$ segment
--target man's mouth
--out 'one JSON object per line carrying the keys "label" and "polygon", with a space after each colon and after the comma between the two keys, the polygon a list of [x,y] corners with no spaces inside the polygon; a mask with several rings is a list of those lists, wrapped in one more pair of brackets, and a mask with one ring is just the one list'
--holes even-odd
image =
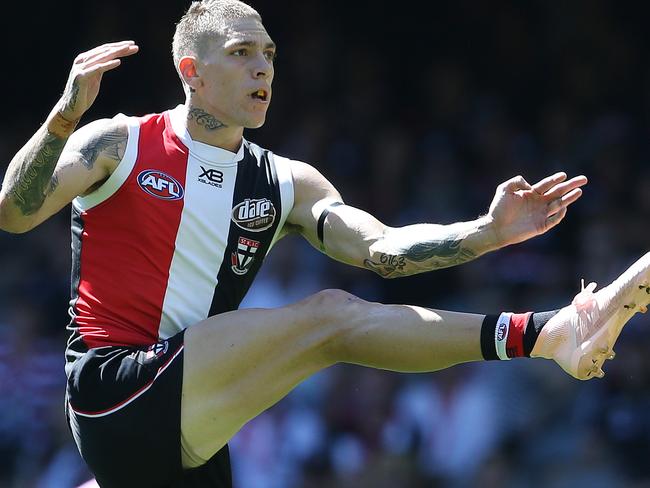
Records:
{"label": "man's mouth", "polygon": [[252,93],[250,96],[255,100],[266,102],[269,100],[269,93],[268,91],[263,89],[259,89]]}

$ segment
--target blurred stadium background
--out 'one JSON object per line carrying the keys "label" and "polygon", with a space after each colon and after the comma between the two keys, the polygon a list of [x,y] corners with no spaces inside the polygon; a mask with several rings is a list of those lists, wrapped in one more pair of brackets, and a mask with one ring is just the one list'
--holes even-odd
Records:
{"label": "blurred stadium background", "polygon": [[[557,308],[577,292],[581,277],[605,283],[650,247],[649,217],[650,37],[642,2],[599,0],[562,2],[499,0],[463,0],[430,2],[254,0],[279,48],[273,102],[266,126],[246,136],[280,154],[314,163],[342,192],[348,203],[370,210],[391,226],[424,221],[443,223],[471,219],[486,210],[497,183],[521,172],[530,182],[560,169],[591,178],[584,196],[559,228],[539,239],[494,253],[462,267],[394,281],[332,263],[295,237],[275,248],[244,306],[278,306],[326,287],[340,287],[367,299],[477,312]],[[409,376],[338,365],[308,381],[284,401],[249,424],[231,443],[237,488],[604,487],[650,487],[650,320],[640,315],[626,329],[617,348],[618,360],[607,365],[605,380],[579,384],[553,365],[534,361],[464,365],[434,374]],[[0,487],[69,488],[88,478],[63,419],[65,323],[69,290],[69,213],[65,210],[33,232],[18,236],[0,233]],[[79,52],[108,41],[133,38],[142,50],[105,78],[100,96],[85,121],[122,112],[135,115],[160,111],[184,101],[169,54],[174,25],[188,5],[187,1],[34,1],[3,5],[3,116],[0,121],[0,154],[3,168],[43,120],[62,91],[72,59]]]}

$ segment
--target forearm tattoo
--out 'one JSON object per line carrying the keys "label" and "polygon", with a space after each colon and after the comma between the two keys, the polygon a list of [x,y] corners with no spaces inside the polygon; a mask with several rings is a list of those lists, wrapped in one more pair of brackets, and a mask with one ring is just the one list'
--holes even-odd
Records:
{"label": "forearm tattoo", "polygon": [[71,87],[70,91],[64,95],[64,100],[63,111],[68,110],[73,111],[75,110],[79,92],[79,85],[77,80],[74,80]]}
{"label": "forearm tattoo", "polygon": [[191,107],[188,112],[188,120],[194,120],[198,125],[202,126],[207,130],[211,131],[227,127],[224,123],[220,121],[212,115],[206,112],[202,108]]}
{"label": "forearm tattoo", "polygon": [[19,165],[10,181],[9,193],[13,196],[14,203],[24,216],[34,214],[42,205],[47,195],[54,191],[58,184],[58,179],[53,177],[53,172],[65,144],[66,140],[44,131],[42,137],[33,144],[27,151],[23,164]]}
{"label": "forearm tattoo", "polygon": [[478,257],[477,253],[463,246],[463,238],[457,235],[451,235],[446,238],[416,243],[403,250],[393,253],[380,252],[374,259],[365,259],[364,263],[365,267],[386,278],[405,276],[421,272],[450,267],[470,261]]}

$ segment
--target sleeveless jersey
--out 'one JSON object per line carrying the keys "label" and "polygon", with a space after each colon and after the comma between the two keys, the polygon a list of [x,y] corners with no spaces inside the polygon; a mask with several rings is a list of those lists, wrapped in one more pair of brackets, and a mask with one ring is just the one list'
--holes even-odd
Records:
{"label": "sleeveless jersey", "polygon": [[249,288],[267,253],[277,238],[293,205],[293,185],[289,161],[245,140],[237,154],[192,140],[186,128],[183,106],[173,110],[140,118],[127,117],[128,141],[123,159],[105,183],[89,196],[75,198],[72,207],[72,277],[67,362],[72,361],[91,348],[110,345],[145,346],[170,337],[209,316],[236,309]]}

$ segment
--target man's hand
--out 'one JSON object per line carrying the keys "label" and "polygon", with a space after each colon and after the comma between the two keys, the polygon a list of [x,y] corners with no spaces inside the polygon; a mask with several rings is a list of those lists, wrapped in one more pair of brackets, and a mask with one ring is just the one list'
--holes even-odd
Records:
{"label": "man's hand", "polygon": [[102,77],[104,73],[117,67],[122,63],[120,58],[136,54],[139,48],[133,41],[122,41],[114,43],[105,44],[78,55],[74,61],[62,98],[57,105],[56,109],[63,118],[71,122],[79,120],[84,113],[90,108],[98,94]]}
{"label": "man's hand", "polygon": [[491,221],[500,247],[522,242],[530,238],[544,233],[562,221],[566,214],[567,207],[582,196],[581,187],[587,183],[587,178],[583,176],[575,177],[567,181],[567,175],[561,172],[545,178],[532,186],[520,175],[499,185],[487,216]]}

